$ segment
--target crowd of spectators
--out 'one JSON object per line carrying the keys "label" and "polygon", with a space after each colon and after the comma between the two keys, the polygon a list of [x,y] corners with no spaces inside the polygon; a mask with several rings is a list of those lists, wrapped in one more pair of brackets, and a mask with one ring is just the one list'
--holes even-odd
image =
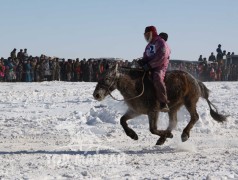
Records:
{"label": "crowd of spectators", "polygon": [[217,54],[216,57],[212,51],[208,59],[208,61],[206,57],[203,58],[201,54],[198,59],[198,63],[196,72],[191,73],[193,74],[199,79],[203,81],[237,81],[238,79],[238,68],[236,64],[230,63],[231,61],[230,62],[231,57],[235,55],[235,53],[226,52],[226,50],[221,51],[221,44],[219,44],[216,50]]}
{"label": "crowd of spectators", "polygon": [[[0,63],[0,81],[5,82],[30,82],[53,81],[75,81],[94,82],[98,81],[99,76],[107,69],[116,63],[120,66],[126,67],[137,68],[138,66],[136,59],[131,62],[127,60],[116,60],[99,58],[97,59],[84,59],[80,60],[79,58],[73,59],[64,59],[42,55],[34,57],[28,55],[27,49],[21,49],[17,54],[17,50],[14,48],[7,59],[1,58]],[[203,81],[238,81],[238,69],[237,65],[228,63],[230,64],[225,63],[228,58],[235,53],[226,53],[226,51],[221,51],[221,46],[219,43],[217,50],[217,54],[216,58],[213,52],[209,57],[208,61],[200,55],[198,61],[193,61],[171,60],[169,64],[168,70],[183,70],[189,72],[197,78]]]}
{"label": "crowd of spectators", "polygon": [[17,54],[17,50],[14,48],[7,59],[1,58],[0,63],[0,81],[5,82],[30,82],[53,81],[73,81],[96,82],[100,74],[101,74],[112,65],[117,62],[121,66],[132,66],[133,62],[112,60],[100,58],[98,59],[85,59],[81,60],[78,58],[74,59],[63,59],[55,57],[51,57],[44,55],[34,57],[28,55],[27,49],[21,49]]}
{"label": "crowd of spectators", "polygon": [[171,61],[168,70],[183,70],[188,72],[192,74],[193,76],[202,81],[237,81],[238,79],[238,69],[237,65],[232,64],[224,65],[220,65],[217,63],[201,62],[203,63],[195,62],[188,62],[190,61],[184,62],[175,62]]}

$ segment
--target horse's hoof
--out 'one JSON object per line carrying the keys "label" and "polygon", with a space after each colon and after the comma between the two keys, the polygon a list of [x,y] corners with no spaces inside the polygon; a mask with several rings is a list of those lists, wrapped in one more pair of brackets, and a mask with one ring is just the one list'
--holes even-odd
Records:
{"label": "horse's hoof", "polygon": [[190,137],[186,134],[184,132],[181,136],[182,143],[183,142],[184,142],[188,140],[189,138]]}
{"label": "horse's hoof", "polygon": [[138,140],[138,135],[133,131],[128,132],[127,134],[130,138],[134,140]]}
{"label": "horse's hoof", "polygon": [[138,140],[138,135],[136,133],[132,138],[132,139],[137,140]]}
{"label": "horse's hoof", "polygon": [[160,137],[156,144],[157,145],[163,145],[165,143],[166,139],[165,137]]}
{"label": "horse's hoof", "polygon": [[166,137],[169,138],[173,138],[173,134],[170,132],[169,132]]}

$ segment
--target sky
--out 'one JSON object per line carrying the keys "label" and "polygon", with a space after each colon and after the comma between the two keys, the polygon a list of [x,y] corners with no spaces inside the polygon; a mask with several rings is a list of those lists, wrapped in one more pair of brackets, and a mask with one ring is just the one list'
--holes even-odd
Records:
{"label": "sky", "polygon": [[197,60],[200,54],[207,58],[213,51],[216,55],[216,49],[218,44],[222,44],[222,50],[238,53],[238,38],[237,34],[238,30],[238,25],[237,21],[238,17],[238,0],[201,0],[197,1],[187,0],[172,1],[154,0],[149,0],[145,1],[139,0],[101,0],[37,0],[0,0],[0,57],[8,57],[13,48],[18,50],[27,48],[29,55],[38,56],[42,54],[64,58],[77,58],[82,59],[106,57],[111,57],[122,58],[130,61],[137,58],[142,57],[146,44],[143,34],[146,26],[152,25],[156,27],[158,32],[166,32],[169,36],[168,43],[171,49],[171,59],[192,60]]}

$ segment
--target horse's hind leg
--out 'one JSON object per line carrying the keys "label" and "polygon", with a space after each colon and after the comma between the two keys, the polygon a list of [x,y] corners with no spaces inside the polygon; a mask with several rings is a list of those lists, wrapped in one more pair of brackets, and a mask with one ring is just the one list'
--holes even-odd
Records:
{"label": "horse's hind leg", "polygon": [[185,106],[189,112],[191,117],[190,121],[183,131],[182,135],[181,136],[182,142],[183,142],[187,141],[190,135],[190,131],[193,127],[196,122],[198,121],[199,117],[198,112],[197,114],[196,106],[197,100],[192,100],[194,101],[185,102]]}
{"label": "horse's hind leg", "polygon": [[135,132],[135,131],[128,127],[127,121],[130,119],[134,119],[132,118],[139,116],[139,114],[134,112],[134,111],[129,110],[121,117],[120,121],[120,125],[121,124],[124,130],[127,135],[128,136],[135,140],[138,140],[138,136]]}

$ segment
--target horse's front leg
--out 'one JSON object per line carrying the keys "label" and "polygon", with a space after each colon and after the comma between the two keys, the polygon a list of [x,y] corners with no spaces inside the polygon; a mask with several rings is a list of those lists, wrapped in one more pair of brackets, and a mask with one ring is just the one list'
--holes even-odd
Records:
{"label": "horse's front leg", "polygon": [[[178,107],[171,108],[168,114],[169,114],[169,126],[167,127],[167,131],[169,132],[173,132],[171,131],[176,127],[177,123],[177,114],[178,108],[181,106],[176,106]],[[165,136],[161,136],[157,142],[156,145],[160,145],[164,144],[165,140],[166,142],[167,137]]]}
{"label": "horse's front leg", "polygon": [[140,114],[137,113],[133,111],[129,110],[121,117],[120,121],[120,125],[121,124],[124,130],[127,135],[128,136],[135,140],[138,140],[138,136],[135,132],[135,131],[128,127],[127,121],[130,119],[132,119],[140,115]]}
{"label": "horse's front leg", "polygon": [[[160,136],[160,138],[157,142],[156,145],[161,145],[165,142],[166,138],[172,138],[173,136],[173,135],[170,130],[158,130],[157,128],[157,124],[159,113],[158,111],[152,111],[148,113],[149,122],[150,130],[151,133]],[[164,141],[163,142],[163,143],[160,142]]]}

